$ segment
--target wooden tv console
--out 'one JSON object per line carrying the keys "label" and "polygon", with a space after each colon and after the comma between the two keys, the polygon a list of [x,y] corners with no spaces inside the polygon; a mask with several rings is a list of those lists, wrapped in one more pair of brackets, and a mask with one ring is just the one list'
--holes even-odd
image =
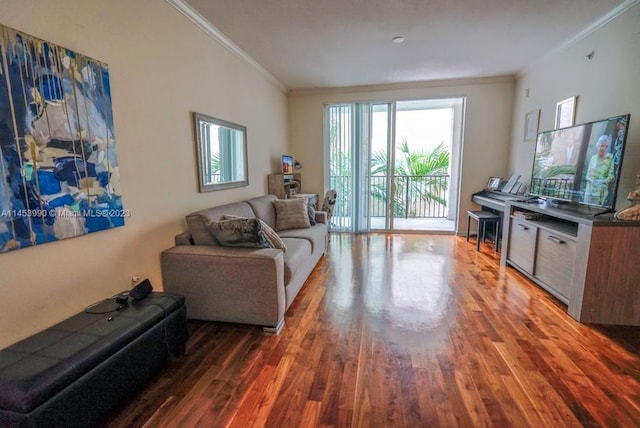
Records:
{"label": "wooden tv console", "polygon": [[640,222],[615,220],[612,214],[593,216],[599,211],[588,207],[569,204],[511,202],[507,201],[505,205],[502,243],[501,266],[512,266],[568,305],[568,314],[580,322],[590,323],[640,326],[640,263],[636,259],[640,254]]}

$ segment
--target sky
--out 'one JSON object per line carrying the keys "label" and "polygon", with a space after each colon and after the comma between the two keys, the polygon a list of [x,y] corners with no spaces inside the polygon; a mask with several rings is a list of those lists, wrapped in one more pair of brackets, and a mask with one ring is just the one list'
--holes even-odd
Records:
{"label": "sky", "polygon": [[[443,108],[441,109],[433,109],[398,111],[396,115],[396,144],[399,148],[402,141],[405,137],[411,151],[430,151],[443,141],[451,152],[453,129],[453,108]],[[372,152],[386,150],[387,140],[387,112],[375,111],[373,115],[372,128]]]}

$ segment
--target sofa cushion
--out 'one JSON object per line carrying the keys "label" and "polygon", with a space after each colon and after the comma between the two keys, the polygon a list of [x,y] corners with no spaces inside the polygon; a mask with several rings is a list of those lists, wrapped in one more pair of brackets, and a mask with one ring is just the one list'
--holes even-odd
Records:
{"label": "sofa cushion", "polygon": [[304,239],[292,238],[284,238],[283,240],[288,249],[288,250],[284,255],[284,284],[288,284],[297,271],[301,269],[305,266],[306,262],[312,255],[312,247],[310,242]]}
{"label": "sofa cushion", "polygon": [[281,231],[290,229],[307,228],[311,227],[307,209],[307,203],[306,199],[300,198],[294,198],[292,199],[278,199],[274,201],[276,213],[276,231]]}
{"label": "sofa cushion", "polygon": [[215,207],[204,209],[190,214],[186,216],[186,221],[192,236],[193,241],[195,245],[213,245],[218,246],[219,244],[208,229],[207,224],[214,221],[220,221],[224,215],[235,215],[239,217],[251,218],[255,217],[254,213],[250,205],[246,202],[238,202]]}
{"label": "sofa cushion", "polygon": [[294,229],[277,232],[285,242],[288,242],[286,238],[295,238],[307,240],[312,245],[312,249],[314,252],[317,246],[322,246],[323,250],[326,243],[327,231],[327,224],[319,223],[309,228]]}
{"label": "sofa cushion", "polygon": [[271,194],[262,196],[250,199],[247,202],[253,210],[255,217],[259,218],[272,228],[275,229],[276,225],[276,211],[273,202],[278,198],[274,195],[269,195]]}
{"label": "sofa cushion", "polygon": [[212,234],[221,246],[228,247],[268,248],[274,248],[273,244],[265,234],[263,229],[261,220],[254,218],[235,218],[212,222],[207,225]]}

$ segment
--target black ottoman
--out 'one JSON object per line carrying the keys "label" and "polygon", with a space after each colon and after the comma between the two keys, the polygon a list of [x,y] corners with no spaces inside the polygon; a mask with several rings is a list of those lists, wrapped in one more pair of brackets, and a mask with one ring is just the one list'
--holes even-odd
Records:
{"label": "black ottoman", "polygon": [[0,427],[89,427],[103,420],[129,398],[172,357],[184,354],[187,337],[187,318],[184,297],[176,294],[153,292],[140,301],[131,300],[119,309],[109,301],[88,310],[96,313],[83,312],[0,351]]}

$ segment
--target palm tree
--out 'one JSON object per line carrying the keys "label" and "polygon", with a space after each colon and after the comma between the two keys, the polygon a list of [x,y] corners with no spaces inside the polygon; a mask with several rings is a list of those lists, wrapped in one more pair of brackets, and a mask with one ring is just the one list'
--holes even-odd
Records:
{"label": "palm tree", "polygon": [[[450,155],[443,142],[429,152],[420,151],[411,153],[406,138],[401,141],[400,153],[395,163],[395,171],[394,182],[395,186],[394,199],[394,216],[403,216],[416,215],[416,204],[421,201],[428,204],[439,204],[443,206],[447,206],[446,192],[448,184],[448,180],[442,178],[447,176],[450,162]],[[371,176],[388,176],[388,165],[386,153],[378,151],[372,154],[371,161]],[[376,183],[372,179],[371,194],[374,199],[383,202],[387,201],[387,194],[386,183]]]}
{"label": "palm tree", "polygon": [[209,174],[210,174],[209,178],[211,183],[216,183],[220,182],[220,152],[216,152],[211,154],[210,159],[210,169]]}

